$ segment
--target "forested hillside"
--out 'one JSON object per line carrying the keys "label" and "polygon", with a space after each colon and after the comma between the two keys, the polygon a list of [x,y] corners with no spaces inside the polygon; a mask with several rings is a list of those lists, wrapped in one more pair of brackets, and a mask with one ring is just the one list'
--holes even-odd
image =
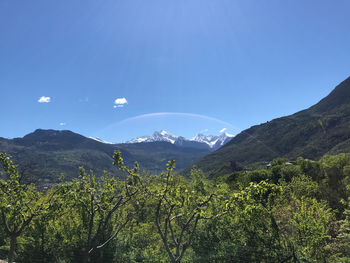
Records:
{"label": "forested hillside", "polygon": [[269,162],[273,159],[279,157],[285,157],[294,160],[300,156],[311,159],[319,159],[325,154],[333,154],[350,151],[350,77],[336,87],[330,94],[315,105],[307,109],[289,116],[278,118],[263,124],[257,125],[245,130],[236,136],[228,143],[218,150],[204,157],[195,164],[206,173],[214,175],[223,174],[234,171],[239,167],[260,163]]}
{"label": "forested hillside", "polygon": [[209,152],[209,149],[201,149],[190,147],[184,147],[165,142],[155,142],[132,144],[127,143],[123,144],[108,144],[97,141],[69,131],[45,130],[39,129],[34,132],[27,135],[22,138],[8,139],[0,138],[0,152],[5,152],[11,155],[13,159],[19,166],[19,170],[30,175],[32,180],[38,184],[57,183],[62,172],[67,180],[76,177],[80,166],[84,166],[88,170],[92,169],[97,173],[101,175],[104,170],[114,174],[118,172],[112,164],[112,155],[115,150],[121,151],[126,159],[127,164],[131,166],[138,160],[140,168],[152,172],[160,172],[163,168],[168,160],[173,159],[177,160],[177,169],[180,170],[190,165],[195,161]]}

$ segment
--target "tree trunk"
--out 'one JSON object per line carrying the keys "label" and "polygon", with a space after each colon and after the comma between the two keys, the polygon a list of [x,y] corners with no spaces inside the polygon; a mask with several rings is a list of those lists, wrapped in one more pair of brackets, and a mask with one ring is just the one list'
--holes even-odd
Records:
{"label": "tree trunk", "polygon": [[41,230],[41,246],[40,244],[41,250],[41,254],[44,255],[45,255],[45,230],[44,226],[40,226],[42,227]]}
{"label": "tree trunk", "polygon": [[10,248],[8,256],[8,263],[13,263],[15,252],[17,241],[17,236],[13,235],[11,236],[10,237]]}

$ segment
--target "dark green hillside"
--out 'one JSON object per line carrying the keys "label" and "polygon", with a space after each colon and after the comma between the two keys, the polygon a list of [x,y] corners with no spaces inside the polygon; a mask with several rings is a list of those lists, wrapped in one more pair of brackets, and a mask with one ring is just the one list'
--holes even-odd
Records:
{"label": "dark green hillside", "polygon": [[87,170],[93,169],[96,174],[101,175],[105,169],[113,174],[118,173],[117,169],[112,165],[112,155],[115,150],[121,151],[127,165],[132,166],[136,160],[140,163],[140,168],[152,172],[158,172],[163,169],[168,160],[175,159],[178,171],[185,168],[209,152],[207,149],[198,149],[187,147],[176,146],[166,142],[158,142],[131,144],[106,144],[97,141],[69,131],[45,130],[38,129],[34,132],[27,135],[22,138],[8,139],[0,138],[0,152],[5,152],[13,156],[14,161],[19,165],[19,169],[30,174],[32,180],[43,183],[50,182],[56,182],[60,174],[64,173],[67,179],[78,176],[79,166],[83,166]]}
{"label": "dark green hillside", "polygon": [[263,124],[254,126],[240,133],[224,146],[218,150],[206,156],[197,162],[197,166],[206,172],[212,174],[216,173],[223,174],[235,170],[239,165],[244,166],[260,162],[267,162],[279,156],[295,159],[299,156],[312,159],[317,159],[328,153],[350,152],[350,77],[336,87],[330,94],[315,105],[306,110],[301,111],[292,115],[276,119]]}
{"label": "dark green hillside", "polygon": [[[118,144],[117,147],[123,154],[125,160],[128,165],[132,166],[135,161],[139,162],[141,168],[151,172],[155,172],[157,173],[164,170],[163,168],[169,160],[173,159],[176,160],[176,169],[181,170],[185,168],[193,163],[199,159],[210,152],[208,149],[202,149],[186,147],[177,146],[167,142],[152,142],[148,143],[124,144]],[[125,155],[126,152],[129,156]]]}

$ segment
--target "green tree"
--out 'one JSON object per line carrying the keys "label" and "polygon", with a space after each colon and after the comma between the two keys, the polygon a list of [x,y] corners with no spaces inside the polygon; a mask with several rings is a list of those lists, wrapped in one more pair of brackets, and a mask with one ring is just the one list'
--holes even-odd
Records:
{"label": "green tree", "polygon": [[82,262],[90,262],[92,253],[104,248],[113,240],[133,217],[134,212],[130,204],[135,198],[140,191],[140,179],[138,173],[138,166],[136,163],[134,169],[130,170],[125,167],[120,152],[115,152],[113,157],[115,165],[128,173],[128,177],[124,182],[115,177],[103,176],[98,182],[92,172],[86,173],[84,169],[80,167],[80,177],[68,183],[64,186],[68,189],[67,201],[75,212],[82,224],[83,234],[81,238],[82,246]]}
{"label": "green tree", "polygon": [[181,262],[187,249],[191,246],[195,234],[196,233],[199,220],[212,219],[222,214],[214,212],[211,206],[217,196],[213,193],[209,193],[205,188],[204,184],[199,177],[194,175],[199,171],[193,169],[192,174],[195,178],[192,184],[188,184],[185,179],[174,175],[172,172],[175,167],[175,161],[173,160],[168,162],[167,167],[167,172],[160,174],[159,186],[155,188],[151,185],[148,190],[150,197],[154,198],[155,202],[154,213],[154,221],[166,251],[167,252],[171,262]]}
{"label": "green tree", "polygon": [[277,197],[275,205],[273,209],[278,227],[282,247],[290,256],[296,260],[305,260],[308,262],[318,262],[325,261],[328,256],[326,248],[331,239],[332,223],[334,219],[334,214],[325,201],[316,199],[320,192],[317,183],[312,181],[310,177],[304,175],[300,175],[296,177],[293,177],[291,183],[283,183],[283,192]]}
{"label": "green tree", "polygon": [[16,169],[16,167],[8,156],[4,153],[0,153],[0,162],[8,180],[0,180],[0,202],[1,220],[3,224],[6,235],[10,238],[10,245],[8,255],[8,262],[12,263],[14,260],[18,237],[20,237],[28,226],[45,211],[51,209],[53,202],[54,193],[44,199],[42,194],[36,191],[34,185],[30,184],[31,185],[20,184],[20,176]]}

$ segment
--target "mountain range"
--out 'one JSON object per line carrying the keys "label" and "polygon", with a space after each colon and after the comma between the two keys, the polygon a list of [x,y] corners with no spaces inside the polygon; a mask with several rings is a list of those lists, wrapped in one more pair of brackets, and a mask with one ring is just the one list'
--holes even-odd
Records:
{"label": "mountain range", "polygon": [[[93,170],[97,176],[103,175],[105,169],[109,173],[121,175],[119,171],[112,165],[112,155],[115,150],[121,151],[126,164],[131,167],[135,161],[139,162],[140,168],[153,173],[157,173],[165,169],[167,161],[174,159],[176,160],[176,170],[184,169],[200,158],[209,153],[213,148],[203,141],[188,140],[183,137],[171,135],[171,133],[163,131],[155,132],[153,136],[148,137],[147,141],[140,143],[136,143],[137,141],[126,143],[111,143],[95,138],[88,138],[68,130],[48,130],[39,129],[21,138],[8,139],[0,137],[0,152],[5,152],[11,155],[15,163],[19,165],[20,171],[30,174],[33,180],[40,184],[51,183],[57,182],[61,173],[65,174],[66,180],[78,176],[78,169],[81,165],[87,170]],[[213,137],[219,142],[219,137],[224,141],[224,135]],[[174,137],[174,142],[169,139]],[[210,145],[210,137],[207,138]]]}
{"label": "mountain range", "polygon": [[127,141],[127,143],[133,143],[154,142],[163,141],[172,143],[172,144],[184,147],[190,147],[203,149],[214,150],[218,149],[232,139],[234,136],[225,132],[220,135],[205,135],[200,133],[191,139],[187,139],[181,136],[177,136],[171,133],[164,130],[160,130],[162,131],[157,131],[152,134],[154,135],[148,136],[144,136],[135,138],[131,140]]}
{"label": "mountain range", "polygon": [[327,96],[316,104],[309,108],[288,116],[275,119],[259,125],[253,126],[236,135],[232,140],[216,151],[200,159],[195,165],[211,176],[225,174],[229,173],[243,167],[266,163],[277,157],[285,157],[294,160],[299,156],[310,159],[318,159],[327,154],[334,154],[350,151],[350,78],[348,78],[341,83]]}

